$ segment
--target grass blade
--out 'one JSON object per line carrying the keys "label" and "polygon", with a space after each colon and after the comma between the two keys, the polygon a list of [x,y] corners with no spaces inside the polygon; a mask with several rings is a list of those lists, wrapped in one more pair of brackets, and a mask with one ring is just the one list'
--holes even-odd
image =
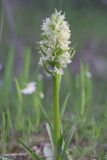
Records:
{"label": "grass blade", "polygon": [[22,98],[21,89],[17,78],[15,78],[16,89],[17,91],[18,96],[20,103],[22,100]]}
{"label": "grass blade", "polygon": [[65,153],[68,148],[70,144],[70,143],[75,131],[76,131],[76,127],[74,126],[72,126],[68,133],[67,137],[65,141],[64,151]]}
{"label": "grass blade", "polygon": [[48,115],[42,105],[40,105],[41,110],[49,125],[53,133],[53,129],[50,121],[48,117]]}
{"label": "grass blade", "polygon": [[68,100],[70,96],[70,93],[68,93],[64,101],[61,111],[61,120],[63,116],[66,109]]}
{"label": "grass blade", "polygon": [[21,141],[17,139],[18,142],[29,152],[33,159],[34,158],[36,160],[41,160],[41,158],[33,151],[22,142]]}
{"label": "grass blade", "polygon": [[64,143],[64,138],[63,134],[62,134],[59,139],[58,141],[57,148],[57,153],[60,154],[61,154],[62,149],[63,151]]}
{"label": "grass blade", "polygon": [[51,129],[49,124],[47,123],[46,122],[46,127],[49,137],[51,144],[53,152],[54,152],[54,136]]}

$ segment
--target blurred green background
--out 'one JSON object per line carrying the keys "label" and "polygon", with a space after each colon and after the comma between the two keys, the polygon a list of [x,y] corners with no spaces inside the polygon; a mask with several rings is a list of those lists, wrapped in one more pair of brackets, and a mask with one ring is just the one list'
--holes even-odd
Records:
{"label": "blurred green background", "polygon": [[[63,11],[66,15],[66,19],[68,20],[72,34],[71,39],[73,46],[76,46],[76,56],[74,61],[71,65],[71,69],[78,71],[78,65],[77,63],[81,60],[83,60],[90,65],[91,72],[93,73],[94,78],[98,78],[104,80],[107,78],[106,71],[107,68],[106,63],[106,56],[107,26],[107,4],[106,0],[67,0],[66,2],[63,0],[54,0],[56,1],[48,0],[30,0],[32,1],[26,0],[27,1],[13,0],[15,1],[10,0],[8,1],[4,0],[2,6],[2,0],[0,3],[0,12],[1,18],[3,22],[1,22],[0,43],[0,60],[1,68],[0,72],[1,78],[4,73],[5,66],[8,55],[8,48],[11,46],[15,48],[15,55],[14,66],[15,74],[21,70],[23,63],[23,49],[27,47],[31,48],[35,61],[32,60],[34,64],[36,69],[38,61],[38,54],[36,42],[40,41],[40,28],[43,19],[49,16],[54,12],[55,8]],[[2,16],[3,13],[3,18]]]}
{"label": "blurred green background", "polygon": [[[18,130],[25,135],[26,131],[28,135],[36,130],[38,131],[40,121],[43,122],[44,118],[40,114],[40,109],[39,105],[43,105],[45,109],[49,108],[48,112],[49,112],[51,118],[51,110],[52,100],[51,96],[52,86],[51,78],[46,76],[43,71],[43,68],[39,67],[38,62],[39,61],[38,46],[36,42],[40,41],[40,27],[42,24],[42,20],[49,16],[53,13],[55,9],[60,10],[64,13],[68,22],[69,22],[72,35],[71,38],[72,44],[76,49],[76,53],[74,58],[72,62],[65,71],[62,82],[61,93],[61,105],[63,102],[63,100],[70,91],[71,95],[68,105],[68,110],[72,110],[76,113],[79,112],[79,106],[81,99],[81,91],[85,95],[87,103],[86,102],[85,107],[88,106],[88,112],[91,118],[94,117],[98,117],[99,121],[104,117],[104,113],[107,113],[106,105],[107,105],[107,44],[107,0],[38,0],[1,0],[0,3],[0,108],[1,138],[3,142],[7,140],[6,135],[8,131],[10,135],[10,127],[12,134],[16,134],[14,132]],[[38,92],[33,95],[27,96],[20,95],[20,91],[26,83],[31,81],[36,81],[37,83]],[[43,91],[44,95],[44,99],[41,99],[38,93]],[[87,79],[81,80],[81,74],[84,78],[85,72]],[[6,145],[4,142],[4,150],[2,149],[0,150],[6,151]],[[84,83],[86,89],[84,91]],[[20,119],[22,123],[18,122]],[[7,126],[7,122],[9,123]]]}
{"label": "blurred green background", "polygon": [[98,103],[105,103],[106,99],[106,91],[107,87],[106,83],[107,77],[106,71],[107,71],[106,55],[107,41],[107,0],[67,0],[66,2],[63,0],[33,0],[29,1],[29,0],[24,1],[16,0],[12,1],[12,0],[6,1],[8,0],[4,0],[0,2],[1,27],[0,36],[0,86],[2,87],[3,83],[3,79],[5,72],[7,62],[11,53],[9,53],[9,48],[13,47],[15,51],[13,61],[12,69],[11,74],[15,77],[22,72],[24,57],[24,51],[26,47],[30,48],[31,52],[31,67],[30,72],[32,76],[38,65],[39,57],[37,48],[38,48],[37,44],[34,42],[38,42],[40,39],[40,28],[43,19],[49,16],[54,12],[55,8],[64,12],[65,12],[67,21],[69,22],[72,35],[71,37],[72,45],[76,47],[76,55],[71,65],[69,66],[70,70],[73,74],[77,74],[79,71],[79,65],[81,60],[85,62],[89,65],[90,71],[92,74],[92,78],[95,82],[93,86],[95,94],[93,95]]}

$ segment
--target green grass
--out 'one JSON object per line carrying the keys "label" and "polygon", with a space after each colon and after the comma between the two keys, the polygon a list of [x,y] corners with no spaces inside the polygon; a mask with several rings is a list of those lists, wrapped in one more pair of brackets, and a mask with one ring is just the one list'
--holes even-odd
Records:
{"label": "green grass", "polygon": [[[63,107],[64,111],[60,112],[66,116],[63,117],[64,123],[64,131],[71,126],[71,125],[75,127],[75,131],[72,136],[71,145],[73,145],[73,149],[70,149],[68,156],[81,158],[86,157],[95,156],[105,156],[105,153],[102,153],[103,149],[102,147],[106,138],[106,115],[107,111],[106,106],[103,106],[103,113],[97,112],[99,113],[93,113],[93,111],[92,86],[93,78],[86,75],[89,73],[89,69],[87,65],[81,62],[80,71],[81,72],[73,76],[68,69],[65,72],[64,79],[62,82],[62,86],[64,83],[65,89],[63,86],[64,93],[69,92],[69,97],[67,96],[64,102]],[[40,109],[42,104],[42,100],[40,97],[39,93],[43,91],[43,80],[38,79],[39,75],[36,71],[35,79],[38,88],[36,92],[30,96],[26,95],[22,95],[20,91],[21,91],[23,84],[24,86],[24,82],[17,79],[13,80],[10,86],[5,94],[7,98],[12,93],[11,99],[8,99],[10,104],[14,104],[13,106],[6,108],[4,112],[2,112],[1,125],[1,141],[3,146],[0,150],[0,152],[7,152],[12,149],[8,148],[9,141],[11,134],[14,135],[14,141],[17,136],[16,132],[20,134],[19,138],[28,145],[29,145],[28,139],[31,138],[34,133],[40,131],[40,124],[44,123],[45,117],[43,119],[43,115]],[[11,66],[10,60],[8,58],[8,64]],[[46,109],[50,110],[50,105],[48,105]],[[52,116],[51,111],[48,116],[50,117]],[[82,150],[82,146],[87,148]],[[7,73],[6,78],[10,73],[6,72]],[[15,88],[16,89],[10,89],[13,88],[13,83]],[[66,107],[67,107],[67,111],[64,113]],[[45,104],[43,102],[43,107],[44,109]],[[65,95],[61,94],[62,98]],[[42,115],[41,120],[39,119]],[[2,107],[1,111],[4,109]],[[29,75],[25,77],[29,77]],[[26,80],[25,82],[27,82],[27,78]],[[29,65],[23,65],[28,66]],[[100,154],[101,151],[101,155]]]}

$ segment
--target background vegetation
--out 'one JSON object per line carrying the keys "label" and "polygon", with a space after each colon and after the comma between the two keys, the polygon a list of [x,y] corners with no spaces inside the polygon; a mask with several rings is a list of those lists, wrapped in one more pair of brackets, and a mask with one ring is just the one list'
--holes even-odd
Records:
{"label": "background vegetation", "polygon": [[[12,152],[22,150],[17,145],[15,139],[16,137],[22,139],[27,145],[32,146],[40,142],[46,141],[45,134],[46,136],[44,125],[46,121],[44,116],[40,110],[40,106],[42,105],[51,119],[51,112],[52,104],[51,100],[52,90],[51,88],[52,84],[52,80],[44,74],[43,69],[39,67],[38,62],[39,60],[38,47],[37,43],[40,39],[40,28],[43,19],[49,16],[53,13],[55,8],[64,12],[69,23],[72,34],[71,38],[72,46],[76,46],[76,54],[72,63],[66,70],[62,81],[61,88],[60,103],[62,107],[63,104],[67,105],[67,110],[64,117],[65,128],[70,126],[71,124],[76,126],[76,130],[73,136],[71,146],[73,156],[81,158],[87,155],[102,156],[106,154],[107,148],[106,139],[107,141],[107,129],[106,125],[107,119],[107,101],[106,97],[107,93],[107,59],[107,14],[107,1],[105,0],[61,0],[6,0],[2,0],[0,3],[0,152]],[[36,81],[37,85],[37,91],[31,95],[22,95],[20,91],[29,81]],[[44,92],[44,99],[41,98],[40,93]]]}

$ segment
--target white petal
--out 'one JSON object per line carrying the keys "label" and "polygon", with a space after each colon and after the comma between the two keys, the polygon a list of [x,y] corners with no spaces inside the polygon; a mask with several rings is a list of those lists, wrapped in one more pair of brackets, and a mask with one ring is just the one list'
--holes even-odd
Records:
{"label": "white petal", "polygon": [[21,92],[22,93],[26,95],[27,94],[32,94],[36,89],[36,83],[35,82],[31,82],[27,84],[26,87],[27,88],[22,89]]}

